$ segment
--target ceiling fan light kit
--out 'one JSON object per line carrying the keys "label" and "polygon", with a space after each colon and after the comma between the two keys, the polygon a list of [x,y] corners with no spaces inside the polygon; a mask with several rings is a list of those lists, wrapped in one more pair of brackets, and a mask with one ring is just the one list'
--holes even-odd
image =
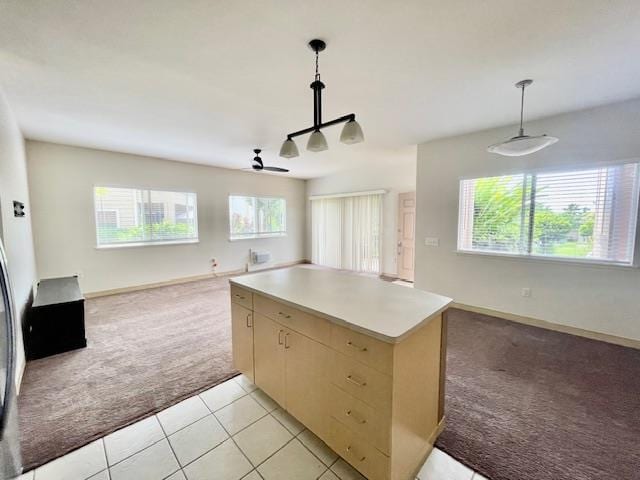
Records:
{"label": "ceiling fan light kit", "polygon": [[531,154],[557,142],[558,138],[544,134],[537,136],[533,136],[525,135],[523,125],[524,97],[524,92],[525,88],[534,82],[530,79],[526,79],[520,81],[515,84],[516,88],[521,89],[521,101],[520,126],[518,135],[508,140],[492,145],[487,148],[487,152],[499,154],[505,156],[521,156]]}
{"label": "ceiling fan light kit", "polygon": [[311,133],[310,137],[307,144],[307,150],[315,152],[323,151],[328,149],[328,145],[325,137],[321,129],[341,123],[346,123],[340,136],[340,142],[347,144],[352,144],[364,141],[364,136],[361,127],[357,122],[353,113],[323,123],[322,118],[322,91],[325,87],[324,83],[321,81],[318,66],[318,62],[319,52],[325,50],[326,44],[323,40],[316,39],[309,41],[309,46],[315,53],[315,78],[309,87],[313,90],[314,100],[314,119],[313,126],[294,132],[288,134],[282,145],[280,152],[280,156],[287,158],[294,158],[300,154],[293,138],[299,136]]}

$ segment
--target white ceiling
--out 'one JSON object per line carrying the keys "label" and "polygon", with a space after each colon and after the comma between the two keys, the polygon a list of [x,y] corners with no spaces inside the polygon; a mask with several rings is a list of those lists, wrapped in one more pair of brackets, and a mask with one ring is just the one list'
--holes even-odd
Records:
{"label": "white ceiling", "polygon": [[[529,119],[640,96],[640,2],[636,0],[484,0],[412,1],[369,0],[279,1],[121,0],[1,0],[0,5],[0,80],[26,137],[236,168],[248,166],[254,146],[264,147],[264,162],[291,168],[293,177],[311,178],[370,162],[391,162],[397,155],[412,152],[407,146],[438,137],[517,122],[520,94],[511,84],[529,76],[537,82],[526,92]],[[312,113],[313,54],[305,45],[313,36],[325,39],[329,45],[319,60],[324,83],[324,119],[355,112],[365,132],[366,144],[351,146],[338,144],[339,126],[326,132],[330,150],[319,154],[304,151],[306,138],[298,139],[301,157],[281,160],[276,153],[286,133],[311,125]]]}

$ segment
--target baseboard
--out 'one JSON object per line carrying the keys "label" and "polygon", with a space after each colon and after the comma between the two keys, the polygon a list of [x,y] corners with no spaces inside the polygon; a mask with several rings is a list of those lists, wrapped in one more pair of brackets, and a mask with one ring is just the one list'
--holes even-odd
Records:
{"label": "baseboard", "polygon": [[605,342],[636,349],[640,349],[640,340],[628,339],[628,338],[582,329],[575,327],[553,323],[543,320],[495,310],[453,302],[450,307],[467,311],[486,315],[506,319],[518,323],[582,337]]}
{"label": "baseboard", "polygon": [[[138,291],[166,286],[177,285],[191,282],[201,280],[251,273],[258,273],[256,272],[248,272],[244,269],[233,270],[178,278],[165,281],[105,290],[84,293],[85,298],[94,298]],[[260,272],[293,266],[295,265],[309,263],[309,260],[300,260],[296,261],[280,263],[266,269],[260,270]]]}

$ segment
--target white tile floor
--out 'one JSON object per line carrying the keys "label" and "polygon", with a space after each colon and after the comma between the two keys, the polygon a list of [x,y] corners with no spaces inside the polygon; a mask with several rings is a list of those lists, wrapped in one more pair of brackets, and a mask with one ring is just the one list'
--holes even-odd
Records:
{"label": "white tile floor", "polygon": [[[293,418],[279,408],[276,403],[243,376],[239,376],[169,408],[153,416],[122,429],[21,476],[17,480],[260,480],[363,480],[364,478],[341,459],[319,439]],[[418,480],[487,480],[436,448],[418,474]]]}

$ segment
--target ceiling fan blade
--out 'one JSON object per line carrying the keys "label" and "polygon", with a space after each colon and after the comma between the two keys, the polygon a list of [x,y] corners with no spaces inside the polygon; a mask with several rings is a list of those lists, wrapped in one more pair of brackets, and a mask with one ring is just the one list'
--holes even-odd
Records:
{"label": "ceiling fan blade", "polygon": [[252,167],[253,170],[255,170],[259,171],[264,169],[265,168],[261,165],[263,164],[254,164]]}
{"label": "ceiling fan blade", "polygon": [[266,166],[262,168],[265,170],[276,172],[280,172],[284,173],[289,172],[289,170],[284,168],[278,167],[277,167]]}

